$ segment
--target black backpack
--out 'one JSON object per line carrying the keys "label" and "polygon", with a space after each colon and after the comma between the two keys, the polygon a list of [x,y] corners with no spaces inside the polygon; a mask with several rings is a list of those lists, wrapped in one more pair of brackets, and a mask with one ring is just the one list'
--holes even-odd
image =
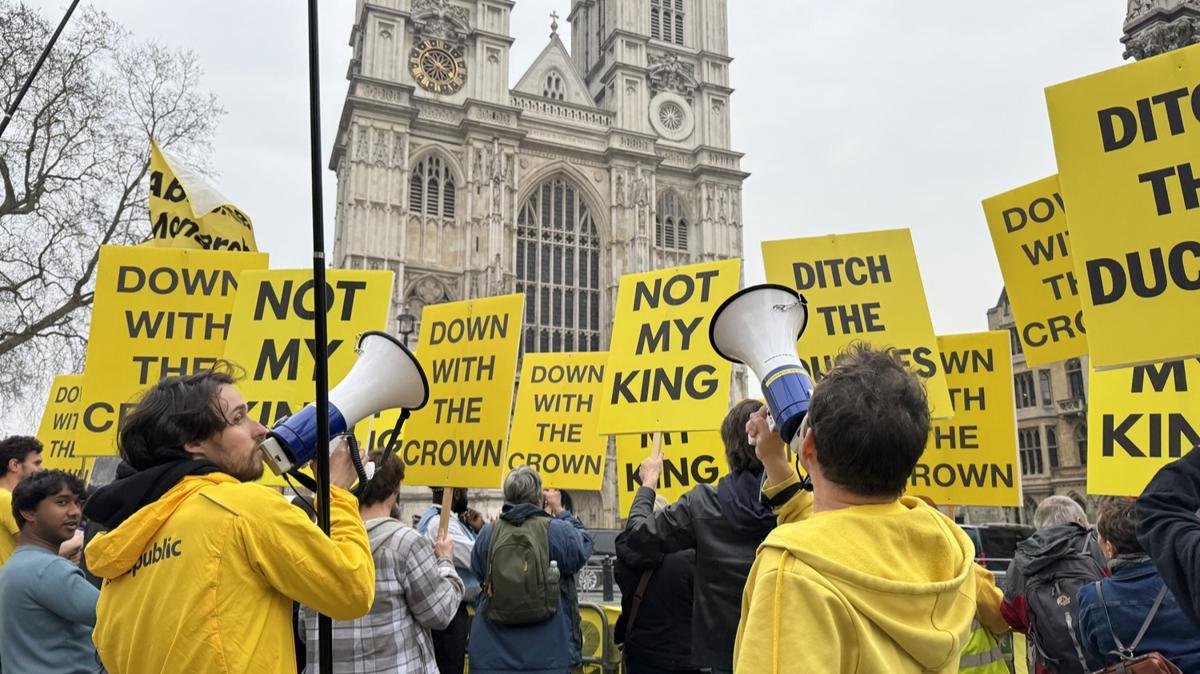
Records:
{"label": "black backpack", "polygon": [[532,517],[518,525],[503,519],[497,520],[494,524],[487,554],[487,569],[482,591],[487,595],[487,617],[492,622],[505,625],[520,625],[540,622],[554,616],[558,610],[560,580],[557,569],[552,569],[549,551],[549,517]]}
{"label": "black backpack", "polygon": [[1087,674],[1089,670],[1078,636],[1078,607],[1076,599],[1078,588],[1104,578],[1104,569],[1091,553],[1090,549],[1093,533],[1089,532],[1082,540],[1081,548],[1049,564],[1026,578],[1025,595],[1029,624],[1029,637],[1041,661],[1055,674]]}

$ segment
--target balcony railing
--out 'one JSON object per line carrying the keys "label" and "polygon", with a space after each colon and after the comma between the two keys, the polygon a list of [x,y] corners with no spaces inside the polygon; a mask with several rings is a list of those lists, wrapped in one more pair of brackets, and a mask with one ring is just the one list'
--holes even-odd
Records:
{"label": "balcony railing", "polygon": [[1060,414],[1071,415],[1082,414],[1086,412],[1086,401],[1082,398],[1076,397],[1056,401]]}

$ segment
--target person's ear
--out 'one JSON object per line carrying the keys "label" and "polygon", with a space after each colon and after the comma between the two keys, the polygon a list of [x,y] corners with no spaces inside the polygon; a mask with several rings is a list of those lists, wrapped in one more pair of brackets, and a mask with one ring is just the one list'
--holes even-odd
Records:
{"label": "person's ear", "polygon": [[203,441],[186,442],[183,446],[183,449],[194,457],[207,457]]}
{"label": "person's ear", "polygon": [[805,434],[801,440],[800,447],[800,455],[801,461],[804,466],[809,467],[814,464],[816,451],[814,434],[811,427],[806,427]]}
{"label": "person's ear", "polygon": [[20,513],[26,524],[32,524],[36,519],[36,511],[21,510]]}
{"label": "person's ear", "polygon": [[15,458],[9,458],[6,469],[8,473],[16,473],[20,471],[21,461]]}

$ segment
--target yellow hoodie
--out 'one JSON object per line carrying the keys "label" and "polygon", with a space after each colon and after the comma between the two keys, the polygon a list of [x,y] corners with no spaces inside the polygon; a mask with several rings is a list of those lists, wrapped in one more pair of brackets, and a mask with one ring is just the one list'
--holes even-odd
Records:
{"label": "yellow hoodie", "polygon": [[[903,497],[896,502],[811,513],[812,495],[802,490],[780,509],[780,524],[760,546],[744,590],[742,610],[735,649],[735,671],[747,674],[764,672],[894,674],[958,672],[959,656],[976,613],[976,577],[972,542],[952,521],[915,498]],[[798,481],[794,478],[764,491],[769,498]]]}
{"label": "yellow hoodie", "polygon": [[177,672],[199,673],[296,672],[290,615],[293,599],[342,621],[366,615],[374,601],[374,566],[365,528],[352,495],[336,487],[331,489],[331,537],[327,538],[300,510],[263,485],[241,482],[223,473],[186,477],[154,503],[143,507],[112,531],[98,536],[86,548],[90,571],[105,579],[97,606],[97,622],[93,637],[103,664],[114,674]]}

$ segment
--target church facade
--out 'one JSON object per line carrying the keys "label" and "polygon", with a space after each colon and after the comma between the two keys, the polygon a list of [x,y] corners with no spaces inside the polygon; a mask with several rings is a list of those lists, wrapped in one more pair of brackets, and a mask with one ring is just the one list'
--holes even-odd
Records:
{"label": "church facade", "polygon": [[[563,44],[555,16],[546,46],[515,84],[509,83],[512,0],[359,0],[350,40],[349,85],[330,165],[337,177],[335,265],[342,268],[389,269],[395,273],[393,316],[419,316],[424,305],[510,293],[525,293],[524,352],[606,350],[619,278],[623,274],[742,255],[742,158],[730,145],[730,88],[726,0],[572,0],[569,16],[572,49]],[[594,527],[616,523],[615,475],[611,452],[604,492],[576,495],[576,510]],[[496,503],[482,492],[471,497],[483,510]]]}

